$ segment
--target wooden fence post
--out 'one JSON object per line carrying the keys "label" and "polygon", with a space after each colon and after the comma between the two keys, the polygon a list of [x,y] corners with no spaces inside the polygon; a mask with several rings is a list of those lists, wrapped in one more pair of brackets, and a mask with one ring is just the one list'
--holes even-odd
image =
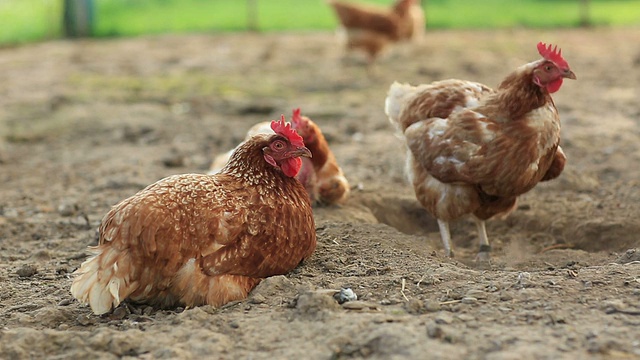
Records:
{"label": "wooden fence post", "polygon": [[590,17],[590,1],[588,0],[580,0],[580,13],[579,18],[580,16],[579,25],[582,27],[587,27],[592,25],[592,23]]}
{"label": "wooden fence post", "polygon": [[93,35],[94,5],[93,0],[64,0],[63,23],[64,35],[71,38],[78,37],[89,37]]}
{"label": "wooden fence post", "polygon": [[258,31],[258,15],[257,0],[247,0],[247,27],[249,31]]}

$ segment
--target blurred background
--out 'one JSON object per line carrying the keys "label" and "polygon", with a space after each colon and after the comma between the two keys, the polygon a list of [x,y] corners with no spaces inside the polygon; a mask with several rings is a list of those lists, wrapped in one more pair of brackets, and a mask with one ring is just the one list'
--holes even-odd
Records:
{"label": "blurred background", "polygon": [[[336,18],[324,0],[0,0],[0,46],[47,40],[70,36],[116,37],[160,33],[193,32],[268,31],[294,30],[299,31],[328,30],[336,28]],[[426,25],[428,29],[473,29],[527,27],[532,28],[596,26],[631,26],[640,24],[640,0],[422,0],[422,6],[427,14]],[[357,2],[387,5],[387,0],[360,0]]]}

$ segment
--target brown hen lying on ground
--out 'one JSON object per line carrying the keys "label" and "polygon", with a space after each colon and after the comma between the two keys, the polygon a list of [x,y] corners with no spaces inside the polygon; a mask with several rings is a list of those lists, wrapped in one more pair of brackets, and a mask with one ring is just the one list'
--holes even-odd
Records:
{"label": "brown hen lying on ground", "polygon": [[311,206],[306,190],[295,177],[302,165],[301,157],[310,157],[311,153],[304,145],[302,138],[284,122],[284,115],[280,122],[271,122],[272,134],[257,134],[237,147],[224,168],[214,175],[187,174],[171,176],[157,182],[114,206],[104,218],[99,229],[99,245],[90,249],[94,256],[84,262],[76,272],[71,289],[72,295],[83,303],[88,303],[95,314],[107,313],[125,299],[152,304],[162,307],[212,305],[217,307],[234,300],[243,299],[265,277],[287,273],[312,254],[316,246],[316,235]]}
{"label": "brown hen lying on ground", "polygon": [[[344,203],[349,196],[350,190],[349,184],[318,125],[306,116],[301,116],[300,109],[294,109],[292,120],[293,127],[303,139],[307,148],[311,151],[313,157],[302,159],[303,163],[301,169],[296,177],[305,187],[313,203],[328,205]],[[233,150],[215,157],[209,170],[209,174],[213,174],[219,171],[227,162]],[[266,122],[261,122],[251,127],[247,134],[247,138],[259,133],[273,133]]]}
{"label": "brown hen lying on ground", "polygon": [[418,200],[427,211],[437,218],[446,255],[451,257],[449,222],[469,213],[476,221],[480,242],[479,259],[488,259],[490,248],[485,228],[485,220],[497,215],[506,215],[515,208],[517,197],[532,189],[538,182],[554,179],[562,172],[566,158],[560,146],[560,117],[550,94],[559,90],[564,78],[577,79],[557,48],[538,43],[538,51],[543,58],[519,67],[505,78],[496,90],[475,82],[459,80],[446,80],[417,86],[395,83],[391,85],[385,105],[385,111],[391,122],[400,130],[407,145],[407,173]]}

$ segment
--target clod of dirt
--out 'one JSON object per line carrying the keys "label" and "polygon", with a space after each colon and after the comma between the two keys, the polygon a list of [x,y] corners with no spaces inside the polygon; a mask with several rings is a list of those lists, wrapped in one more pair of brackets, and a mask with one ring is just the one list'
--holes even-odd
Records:
{"label": "clod of dirt", "polygon": [[266,302],[266,298],[261,294],[257,293],[248,299],[248,302],[252,304],[261,304]]}
{"label": "clod of dirt", "polygon": [[427,300],[424,304],[424,310],[426,310],[428,312],[436,312],[441,310],[441,305],[438,301]]}
{"label": "clod of dirt", "polygon": [[248,298],[248,302],[255,304],[261,304],[263,303],[275,306],[283,304],[282,303],[283,298],[288,298],[293,299],[296,295],[296,286],[287,277],[280,275],[266,278],[251,291]]}
{"label": "clod of dirt", "polygon": [[16,271],[16,274],[21,277],[26,278],[31,277],[37,274],[37,269],[35,265],[29,264],[24,264],[23,266]]}
{"label": "clod of dirt", "polygon": [[81,314],[76,319],[78,324],[82,326],[88,326],[92,324],[92,321],[89,315]]}
{"label": "clod of dirt", "polygon": [[640,248],[636,249],[630,249],[616,259],[615,262],[619,264],[624,264],[636,261],[640,261]]}
{"label": "clod of dirt", "polygon": [[340,310],[340,306],[327,292],[309,291],[300,295],[297,300],[296,307],[298,314],[312,318],[320,318],[324,317],[326,313]]}
{"label": "clod of dirt", "polygon": [[34,322],[45,327],[52,328],[57,328],[61,324],[69,322],[73,317],[73,310],[68,309],[64,308],[47,308],[45,307],[34,311],[33,316]]}
{"label": "clod of dirt", "polygon": [[371,302],[361,301],[355,300],[357,301],[352,301],[342,304],[342,307],[347,310],[366,311],[373,311],[371,312],[379,311],[380,309],[377,305],[377,304]]}
{"label": "clod of dirt", "polygon": [[428,324],[427,324],[426,328],[427,334],[428,337],[434,339],[440,339],[444,338],[445,334],[445,333],[442,328],[442,327],[433,322],[432,322]]}
{"label": "clod of dirt", "polygon": [[405,310],[410,314],[420,314],[425,312],[425,306],[424,302],[418,299],[412,299],[407,302],[404,305]]}
{"label": "clod of dirt", "polygon": [[30,258],[33,259],[40,261],[47,261],[51,259],[51,255],[49,251],[45,250],[39,250],[32,254]]}

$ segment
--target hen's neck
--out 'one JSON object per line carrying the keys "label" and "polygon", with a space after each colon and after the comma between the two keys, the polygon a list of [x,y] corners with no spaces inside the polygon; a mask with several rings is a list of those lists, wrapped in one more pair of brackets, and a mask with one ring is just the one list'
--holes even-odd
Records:
{"label": "hen's neck", "polygon": [[493,114],[498,118],[507,121],[516,121],[521,119],[529,112],[543,106],[549,102],[553,103],[553,100],[547,91],[533,83],[532,74],[532,67],[528,64],[518,69],[506,77],[499,86],[496,93],[492,94],[485,102],[485,106],[489,112]]}
{"label": "hen's neck", "polygon": [[304,145],[311,151],[312,155],[311,162],[313,165],[315,170],[318,171],[327,162],[329,149],[328,144],[323,134],[319,131],[315,131],[315,140]]}
{"label": "hen's neck", "polygon": [[250,186],[264,186],[277,188],[292,178],[286,177],[281,170],[268,163],[264,158],[262,149],[268,145],[268,142],[256,141],[255,138],[247,141],[242,144],[234,151],[225,167],[220,171],[236,178]]}

